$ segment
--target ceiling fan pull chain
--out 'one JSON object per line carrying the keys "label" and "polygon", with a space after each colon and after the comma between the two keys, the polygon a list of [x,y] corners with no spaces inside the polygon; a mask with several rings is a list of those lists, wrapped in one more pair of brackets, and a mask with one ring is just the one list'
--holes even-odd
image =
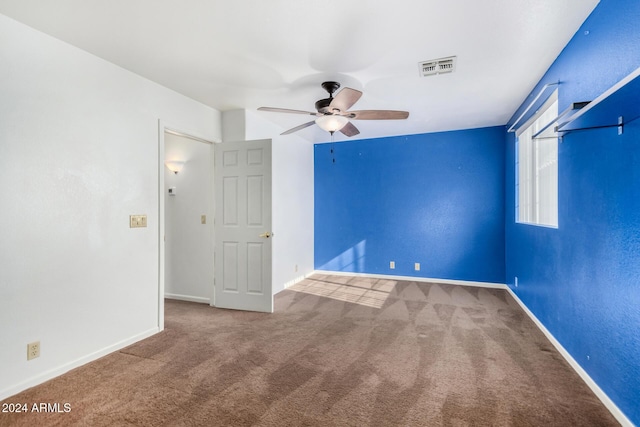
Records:
{"label": "ceiling fan pull chain", "polygon": [[330,152],[332,156],[332,163],[334,163],[335,165],[336,159],[335,161],[334,146],[334,132],[330,132],[331,136],[331,145]]}

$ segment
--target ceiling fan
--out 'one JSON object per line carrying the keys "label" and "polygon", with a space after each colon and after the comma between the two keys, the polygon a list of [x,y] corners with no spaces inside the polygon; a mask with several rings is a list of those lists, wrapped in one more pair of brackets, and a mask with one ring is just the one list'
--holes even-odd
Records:
{"label": "ceiling fan", "polygon": [[335,97],[333,95],[340,87],[339,82],[327,81],[320,84],[329,94],[328,98],[318,100],[315,104],[316,112],[290,109],[267,107],[261,107],[257,110],[264,111],[288,113],[309,115],[318,117],[314,120],[297,126],[282,133],[281,135],[287,135],[316,124],[333,135],[334,132],[339,131],[348,137],[361,133],[349,120],[388,120],[405,119],[409,116],[409,112],[404,111],[386,110],[364,110],[348,111],[359,99],[362,95],[361,91],[346,87],[337,93]]}

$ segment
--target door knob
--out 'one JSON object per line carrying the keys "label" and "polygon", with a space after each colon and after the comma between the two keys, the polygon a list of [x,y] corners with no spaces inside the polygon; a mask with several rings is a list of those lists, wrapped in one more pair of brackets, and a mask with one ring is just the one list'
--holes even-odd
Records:
{"label": "door knob", "polygon": [[265,232],[261,234],[260,233],[259,237],[264,238],[268,238],[274,235],[273,234],[272,232]]}

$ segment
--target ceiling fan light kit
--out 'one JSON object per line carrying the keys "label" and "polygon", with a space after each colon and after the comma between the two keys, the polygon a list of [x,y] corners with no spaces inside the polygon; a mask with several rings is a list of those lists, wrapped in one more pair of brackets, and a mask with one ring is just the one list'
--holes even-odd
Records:
{"label": "ceiling fan light kit", "polygon": [[281,135],[286,135],[316,124],[322,129],[332,134],[338,131],[349,137],[359,134],[359,130],[348,120],[391,120],[406,119],[410,114],[405,111],[383,110],[370,110],[348,111],[359,99],[362,95],[361,91],[346,87],[333,96],[334,92],[340,88],[340,83],[332,81],[322,82],[321,86],[330,94],[328,98],[318,100],[315,104],[317,112],[289,109],[269,107],[261,107],[257,110],[264,111],[310,115],[318,117],[315,120],[299,125],[282,133]]}
{"label": "ceiling fan light kit", "polygon": [[340,130],[348,123],[348,119],[346,117],[338,115],[324,115],[317,118],[315,122],[320,128],[327,132],[332,133]]}

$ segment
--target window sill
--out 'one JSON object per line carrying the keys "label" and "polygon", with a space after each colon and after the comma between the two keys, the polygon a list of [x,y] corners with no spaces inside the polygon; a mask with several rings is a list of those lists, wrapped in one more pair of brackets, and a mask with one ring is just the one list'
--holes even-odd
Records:
{"label": "window sill", "polygon": [[539,223],[527,222],[515,221],[516,224],[539,227],[544,228],[553,229],[557,229],[559,228],[558,225],[541,224]]}

